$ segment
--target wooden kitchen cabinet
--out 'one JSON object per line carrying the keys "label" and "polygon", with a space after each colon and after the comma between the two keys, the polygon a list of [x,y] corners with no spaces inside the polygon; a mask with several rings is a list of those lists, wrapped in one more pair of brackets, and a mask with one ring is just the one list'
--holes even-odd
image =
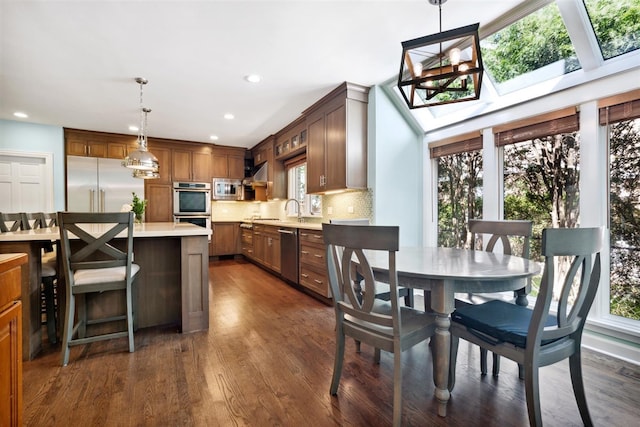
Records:
{"label": "wooden kitchen cabinet", "polygon": [[0,426],[21,426],[23,416],[22,377],[22,304],[20,300],[21,294],[22,270],[28,259],[26,254],[1,254],[0,259]]}
{"label": "wooden kitchen cabinet", "polygon": [[212,165],[211,170],[212,178],[219,178],[240,179],[244,179],[244,167],[245,149],[223,148],[214,147],[212,157]]}
{"label": "wooden kitchen cabinet", "polygon": [[197,148],[185,147],[172,150],[172,175],[174,181],[183,182],[211,182],[211,149],[207,147]]}
{"label": "wooden kitchen cabinet", "polygon": [[253,224],[253,234],[252,238],[253,248],[254,260],[273,271],[280,274],[281,268],[281,253],[280,236],[278,232],[278,227],[260,224]]}
{"label": "wooden kitchen cabinet", "polygon": [[157,143],[156,144],[151,138],[148,145],[148,149],[158,160],[160,177],[156,179],[145,180],[145,183],[150,182],[156,184],[165,184],[172,185],[173,180],[172,177],[172,153],[171,148]]}
{"label": "wooden kitchen cabinet", "polygon": [[324,297],[331,297],[329,286],[326,265],[326,249],[324,245],[322,231],[299,229],[299,284]]}
{"label": "wooden kitchen cabinet", "polygon": [[300,118],[293,122],[276,134],[274,153],[276,160],[281,160],[295,156],[304,153],[307,143],[307,131],[305,119],[302,115]]}
{"label": "wooden kitchen cabinet", "polygon": [[123,159],[132,151],[138,149],[137,136],[130,135],[106,133],[64,128],[65,148],[65,154],[69,155],[89,157]]}
{"label": "wooden kitchen cabinet", "polygon": [[268,267],[277,273],[281,273],[281,239],[280,235],[278,231],[278,227],[268,227],[266,257],[265,261]]}
{"label": "wooden kitchen cabinet", "polygon": [[255,258],[254,254],[253,243],[253,230],[246,228],[241,228],[241,253],[246,257],[253,260]]}
{"label": "wooden kitchen cabinet", "polygon": [[287,195],[286,190],[286,171],[283,162],[275,159],[274,152],[275,136],[272,135],[261,142],[252,149],[252,153],[254,161],[254,166],[258,166],[266,162],[268,171],[268,183],[266,193],[267,200],[280,199],[286,199]]}
{"label": "wooden kitchen cabinet", "polygon": [[367,189],[367,109],[369,88],[345,82],[304,112],[307,128],[307,193],[313,193],[349,189]]}
{"label": "wooden kitchen cabinet", "polygon": [[233,255],[239,254],[241,252],[240,245],[240,223],[236,222],[212,222],[212,234],[210,250],[210,256]]}
{"label": "wooden kitchen cabinet", "polygon": [[149,151],[153,153],[158,160],[160,177],[156,179],[145,179],[145,198],[148,202],[145,212],[145,222],[169,222],[173,221],[173,197],[172,174],[172,155],[171,148],[164,146],[150,138],[148,146]]}
{"label": "wooden kitchen cabinet", "polygon": [[146,180],[145,185],[145,198],[148,202],[145,211],[145,222],[173,222],[173,189],[171,184],[154,183],[155,180]]}

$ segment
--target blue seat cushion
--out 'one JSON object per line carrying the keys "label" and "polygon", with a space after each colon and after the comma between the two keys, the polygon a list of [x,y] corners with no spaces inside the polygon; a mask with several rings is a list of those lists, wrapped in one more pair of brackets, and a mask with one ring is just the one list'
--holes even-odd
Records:
{"label": "blue seat cushion", "polygon": [[[498,300],[494,300],[482,304],[474,305],[467,305],[456,309],[452,315],[452,321],[462,324],[471,330],[479,332],[478,336],[490,343],[508,342],[522,348],[526,347],[527,334],[533,311],[528,308]],[[556,326],[557,324],[555,316],[548,315],[544,326]],[[542,345],[547,344],[555,340],[543,340]]]}

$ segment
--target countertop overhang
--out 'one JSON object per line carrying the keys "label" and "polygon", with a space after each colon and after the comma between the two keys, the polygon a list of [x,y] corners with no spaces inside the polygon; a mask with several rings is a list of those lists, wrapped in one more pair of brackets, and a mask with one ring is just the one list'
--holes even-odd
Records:
{"label": "countertop overhang", "polygon": [[304,229],[315,230],[322,230],[322,223],[308,223],[302,222],[281,220],[265,219],[257,219],[253,220],[244,220],[240,222],[251,224],[258,224],[288,228]]}
{"label": "countertop overhang", "polygon": [[[147,222],[149,223],[134,224],[133,238],[142,237],[173,237],[196,236],[209,236],[213,232],[209,229],[205,228],[189,223],[159,222]],[[58,240],[60,236],[58,227],[51,227],[32,230],[24,230],[13,232],[0,233],[0,242]],[[106,229],[105,225],[92,224],[87,227],[82,227],[91,233],[102,234]],[[126,233],[122,232],[118,237],[126,237]]]}

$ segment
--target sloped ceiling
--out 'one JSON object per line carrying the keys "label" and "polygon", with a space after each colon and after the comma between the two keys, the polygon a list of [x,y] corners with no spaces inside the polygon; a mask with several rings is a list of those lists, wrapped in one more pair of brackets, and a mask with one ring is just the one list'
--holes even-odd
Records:
{"label": "sloped ceiling", "polygon": [[[319,0],[261,1],[34,1],[0,0],[0,119],[15,120],[14,111],[27,112],[29,122],[117,133],[133,133],[127,127],[139,124],[139,88],[133,79],[139,75],[150,80],[144,89],[144,105],[152,109],[148,119],[150,136],[205,142],[211,142],[210,135],[219,135],[218,145],[250,147],[295,119],[303,110],[344,81],[367,85],[376,85],[394,78],[399,68],[402,41],[439,31],[438,8],[425,1],[323,1]],[[524,0],[450,0],[442,6],[443,30],[479,22],[483,26],[520,4]],[[263,82],[250,85],[243,77],[252,73],[262,74]],[[235,120],[224,120],[224,113],[234,113]]]}

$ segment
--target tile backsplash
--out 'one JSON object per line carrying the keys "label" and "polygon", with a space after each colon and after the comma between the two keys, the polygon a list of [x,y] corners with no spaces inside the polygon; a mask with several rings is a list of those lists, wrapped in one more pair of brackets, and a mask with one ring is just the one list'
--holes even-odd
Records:
{"label": "tile backsplash", "polygon": [[[346,218],[368,218],[373,222],[373,211],[372,190],[354,191],[322,196],[322,217],[305,217],[305,222],[314,223],[327,222],[331,219]],[[285,200],[274,200],[266,202],[234,202],[216,201],[212,202],[212,221],[219,221],[240,220],[254,216],[259,216],[263,218],[277,218],[287,220],[284,209]]]}

